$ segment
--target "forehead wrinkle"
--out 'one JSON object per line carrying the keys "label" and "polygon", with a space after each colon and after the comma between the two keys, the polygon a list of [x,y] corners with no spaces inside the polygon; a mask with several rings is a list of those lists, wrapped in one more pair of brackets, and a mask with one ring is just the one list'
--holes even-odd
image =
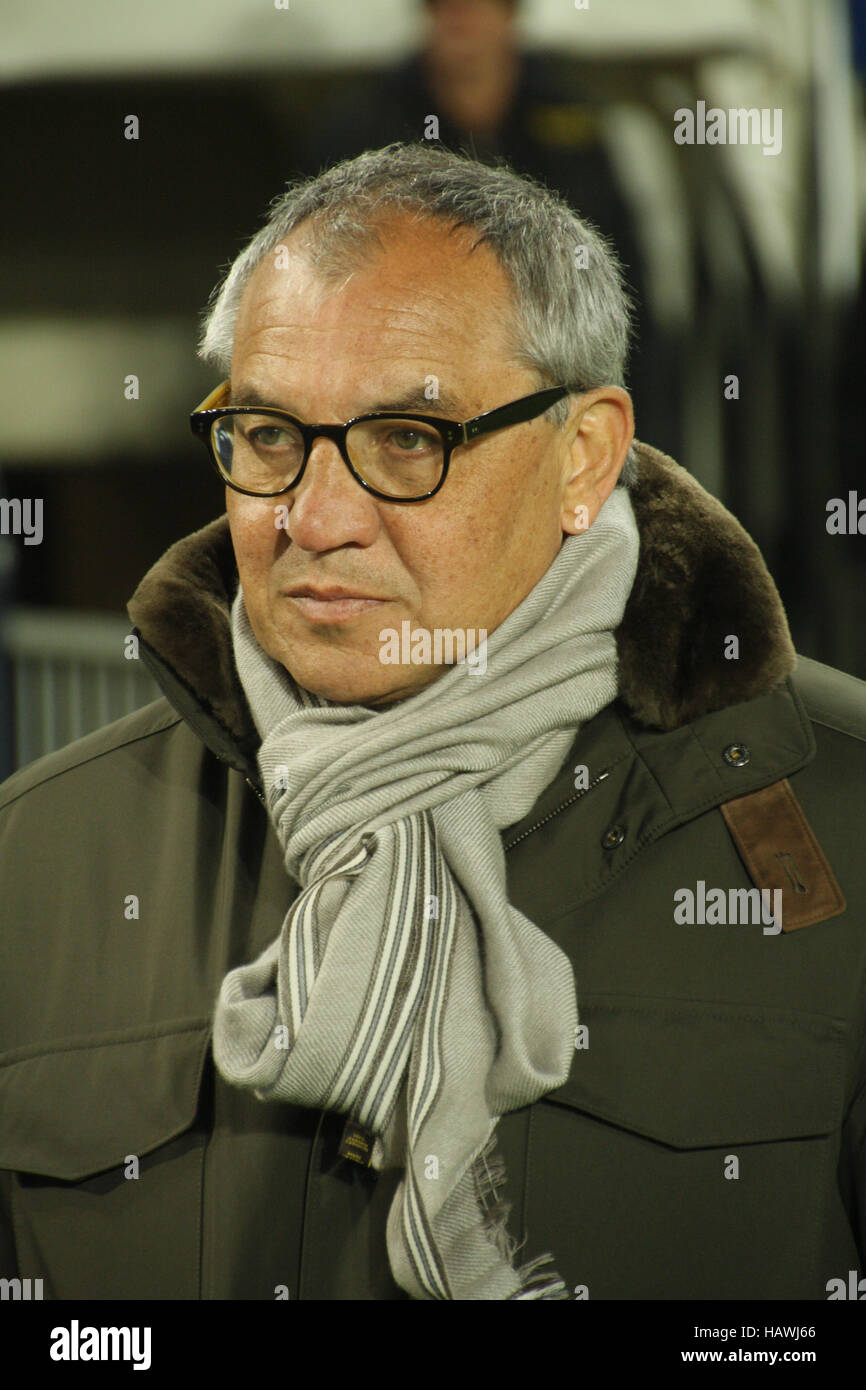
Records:
{"label": "forehead wrinkle", "polygon": [[[444,353],[441,335],[432,330],[414,333],[409,341],[382,341],[383,333],[374,344],[365,345],[362,353],[350,338],[342,353],[337,345],[336,361],[346,356],[353,365],[362,360],[367,369],[374,367],[390,372],[396,369],[410,372],[417,362],[417,379],[424,383],[431,374],[440,379],[451,376],[456,367],[472,398],[482,385],[477,376],[479,353],[489,359],[494,349],[492,344],[486,352],[483,342],[476,337],[460,334],[453,335],[453,352]],[[246,377],[246,368],[258,362],[275,364],[275,376],[282,379],[289,364],[298,364],[302,369],[309,366],[311,354],[318,350],[318,345],[306,347],[288,325],[261,327],[243,342],[242,354],[235,353],[235,363]],[[317,337],[337,331],[313,327],[303,332]],[[290,338],[283,348],[280,339],[283,333]],[[502,352],[502,367],[510,365]],[[466,360],[465,349],[468,345],[472,354]],[[440,401],[444,394],[440,385]]]}
{"label": "forehead wrinkle", "polygon": [[[456,395],[447,388],[439,388],[437,397],[430,399],[426,398],[424,385],[418,381],[389,391],[386,387],[370,391],[368,399],[352,410],[350,418],[358,415],[381,411],[397,410],[421,414],[440,414],[452,412],[462,419],[462,408]],[[286,410],[302,419],[287,390],[281,399],[279,393],[271,394],[262,391],[251,383],[241,381],[231,392],[227,404],[232,405],[258,407],[262,409],[273,407]]]}
{"label": "forehead wrinkle", "polygon": [[[370,305],[367,312],[381,321],[365,324],[364,334],[380,335],[395,334],[411,338],[420,343],[433,342],[440,344],[442,340],[442,324],[439,319],[425,314],[414,306],[394,306]],[[329,335],[354,337],[357,330],[345,317],[337,317],[331,322],[322,323],[314,317],[292,316],[283,312],[274,315],[270,321],[260,324],[246,335],[251,343],[261,334],[275,332],[300,333],[322,337]],[[474,342],[483,336],[477,322],[473,325],[455,322],[452,316],[448,322],[448,336],[456,344]]]}
{"label": "forehead wrinkle", "polygon": [[[390,271],[387,257],[375,269],[386,278],[366,284],[355,279],[355,271],[337,288],[324,284],[314,273],[308,280],[303,274],[274,283],[273,270],[261,289],[258,303],[248,301],[248,340],[254,342],[260,333],[272,330],[316,335],[353,333],[352,324],[345,321],[358,311],[382,321],[371,328],[376,331],[413,337],[422,350],[428,341],[440,348],[444,328],[457,351],[471,347],[474,356],[480,345],[506,354],[513,312],[512,290],[495,261],[492,269],[500,274],[492,283],[488,275],[481,274],[482,304],[475,304],[471,283],[464,294],[455,293],[455,285],[414,267],[402,274],[396,266]],[[361,275],[373,266],[358,268]],[[323,310],[329,322],[321,323]],[[254,323],[260,316],[266,323]],[[478,276],[470,277],[477,284]]]}

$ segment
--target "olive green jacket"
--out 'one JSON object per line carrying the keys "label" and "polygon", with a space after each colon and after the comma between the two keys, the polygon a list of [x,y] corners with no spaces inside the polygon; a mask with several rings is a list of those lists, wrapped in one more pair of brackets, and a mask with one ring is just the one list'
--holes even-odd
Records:
{"label": "olive green jacket", "polygon": [[[525,820],[503,831],[510,900],[560,945],[574,964],[581,1024],[567,1084],[498,1123],[520,1261],[548,1252],[571,1290],[590,1299],[826,1299],[828,1282],[864,1270],[866,1237],[866,863],[863,840],[866,775],[866,683],[794,654],[780,599],[757,548],[730,514],[669,458],[640,445],[641,477],[631,494],[642,541],[638,574],[618,636],[620,697],[579,730],[570,759]],[[337,1156],[344,1117],[260,1100],[216,1074],[210,1046],[213,1005],[223,976],[271,943],[295,894],[261,799],[255,756],[257,736],[232,663],[228,609],[238,580],[225,517],[175,545],[143,580],[129,607],[142,654],[166,697],[21,771],[0,787],[0,1278],[42,1279],[45,1298],[390,1299],[405,1297],[389,1273],[384,1226],[400,1173],[378,1174]],[[781,890],[781,920],[748,918],[739,889]],[[719,922],[703,905],[718,888],[741,920]],[[684,920],[685,889],[695,895],[697,921]]]}

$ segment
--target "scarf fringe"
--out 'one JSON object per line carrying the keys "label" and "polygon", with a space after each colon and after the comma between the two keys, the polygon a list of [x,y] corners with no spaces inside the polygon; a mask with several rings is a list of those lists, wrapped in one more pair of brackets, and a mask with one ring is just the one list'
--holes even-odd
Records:
{"label": "scarf fringe", "polygon": [[521,1245],[507,1230],[507,1222],[512,1210],[512,1203],[506,1200],[500,1190],[507,1180],[504,1160],[500,1154],[494,1154],[497,1139],[495,1130],[474,1162],[472,1170],[479,1201],[486,1211],[481,1223],[481,1229],[492,1242],[502,1257],[514,1271],[519,1281],[519,1288],[510,1296],[508,1301],[542,1300],[547,1301],[570,1301],[571,1296],[564,1282],[555,1269],[543,1271],[541,1267],[553,1261],[553,1255],[549,1253],[539,1256],[518,1267],[513,1263]]}

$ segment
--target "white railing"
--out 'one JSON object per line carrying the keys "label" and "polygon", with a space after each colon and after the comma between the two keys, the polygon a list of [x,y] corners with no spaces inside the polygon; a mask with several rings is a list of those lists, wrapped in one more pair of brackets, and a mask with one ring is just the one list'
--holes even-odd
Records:
{"label": "white railing", "polygon": [[137,709],[159,697],[160,690],[140,659],[127,659],[125,652],[131,625],[128,619],[102,614],[79,613],[70,610],[20,607],[6,610],[0,632],[0,644],[11,667],[15,766],[19,767]]}

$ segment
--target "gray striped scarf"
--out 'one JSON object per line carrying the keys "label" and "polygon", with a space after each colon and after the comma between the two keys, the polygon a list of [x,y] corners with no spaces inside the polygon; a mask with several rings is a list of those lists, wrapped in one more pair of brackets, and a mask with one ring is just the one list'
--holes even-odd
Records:
{"label": "gray striped scarf", "polygon": [[617,694],[615,637],[636,573],[640,539],[626,490],[615,489],[589,532],[565,539],[553,564],[525,599],[488,638],[485,674],[460,661],[415,695],[379,710],[330,703],[303,690],[256,642],[239,589],[231,614],[236,666],[262,741],[257,760],[287,871],[301,888],[272,944],[254,962],[231,970],[223,980],[215,1011],[213,1054],[223,1078],[266,1099],[345,1113],[344,1153],[377,1169],[404,1169],[387,1220],[387,1252],[395,1282],[416,1299],[522,1300],[569,1298],[548,1253],[515,1268],[515,1242],[507,1231],[504,1163],[493,1154],[499,1116],[528,1105],[567,1080],[578,1019],[573,969],[563,950],[508,902],[501,830],[523,818],[563,765],[578,729]]}

